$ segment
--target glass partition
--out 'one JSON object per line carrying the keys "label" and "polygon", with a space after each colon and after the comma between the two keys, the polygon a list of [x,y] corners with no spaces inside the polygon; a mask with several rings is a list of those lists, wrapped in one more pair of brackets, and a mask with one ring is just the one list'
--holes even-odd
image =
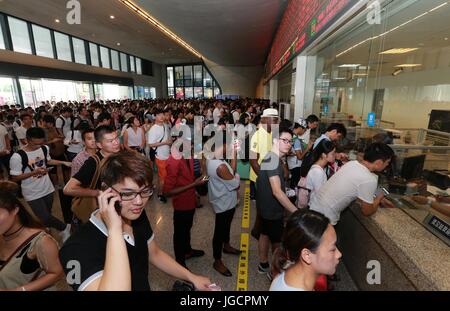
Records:
{"label": "glass partition", "polygon": [[100,47],[101,63],[101,64],[103,68],[111,68],[110,64],[110,60],[109,51],[108,49],[102,46]]}
{"label": "glass partition", "polygon": [[89,43],[89,47],[91,60],[91,65],[94,66],[99,67],[100,65],[99,60],[98,49],[98,45],[91,43]]}
{"label": "glass partition", "polygon": [[76,63],[85,64],[87,64],[86,55],[86,51],[84,41],[80,39],[74,38],[72,38],[73,48],[74,52],[75,60]]}

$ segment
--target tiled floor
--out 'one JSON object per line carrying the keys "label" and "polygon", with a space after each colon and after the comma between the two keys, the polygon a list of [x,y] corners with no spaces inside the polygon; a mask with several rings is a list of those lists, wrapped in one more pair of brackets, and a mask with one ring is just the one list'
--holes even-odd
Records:
{"label": "tiled floor", "polygon": [[[233,277],[227,277],[223,276],[213,269],[212,240],[215,216],[211,206],[209,205],[207,197],[202,197],[201,201],[204,207],[196,209],[191,235],[191,243],[193,248],[205,250],[205,256],[198,258],[188,259],[187,264],[188,268],[194,273],[208,276],[210,280],[220,286],[224,291],[235,291],[237,287],[237,276],[239,256],[224,254],[222,260],[232,273]],[[173,228],[172,215],[173,217],[173,210],[170,199],[166,204],[159,203],[158,197],[154,196],[146,209],[146,211],[155,234],[155,240],[161,248],[173,257],[173,246],[172,242]],[[270,283],[266,276],[257,272],[258,259],[257,242],[254,238],[250,236],[249,245],[248,280],[247,282],[249,291],[265,291],[269,289]],[[240,236],[242,232],[249,232],[253,224],[255,215],[255,204],[251,201],[250,216],[250,229],[244,229],[241,227],[244,190],[246,186],[243,181],[241,188],[241,203],[236,211],[232,225],[230,238],[232,246],[239,248],[240,242]],[[152,290],[161,291],[170,290],[175,280],[162,272],[153,267],[150,267],[149,279]],[[340,282],[335,283],[335,290],[340,291],[357,290],[348,273],[343,264],[338,265],[338,273],[341,279]],[[61,218],[61,214],[59,206],[59,200],[55,196],[55,206],[54,211],[57,216]],[[66,289],[65,284],[59,284],[58,289]]]}

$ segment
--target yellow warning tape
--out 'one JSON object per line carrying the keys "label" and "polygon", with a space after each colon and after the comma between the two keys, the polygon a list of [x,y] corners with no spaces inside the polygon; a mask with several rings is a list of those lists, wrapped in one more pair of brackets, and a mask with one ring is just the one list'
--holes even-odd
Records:
{"label": "yellow warning tape", "polygon": [[237,287],[237,291],[247,291],[248,289],[248,252],[249,234],[247,233],[241,233],[241,236],[240,249],[242,252],[239,259],[238,274]]}
{"label": "yellow warning tape", "polygon": [[[238,272],[237,287],[237,291],[248,291],[248,267],[249,245],[249,233],[241,233],[240,251],[242,251],[239,260]],[[250,226],[250,191],[249,186],[250,182],[246,181],[246,185],[244,195],[244,202],[242,218],[242,228],[247,230]]]}
{"label": "yellow warning tape", "polygon": [[242,218],[242,228],[249,228],[250,224],[250,191],[249,187],[246,187],[245,190],[244,198],[244,202]]}

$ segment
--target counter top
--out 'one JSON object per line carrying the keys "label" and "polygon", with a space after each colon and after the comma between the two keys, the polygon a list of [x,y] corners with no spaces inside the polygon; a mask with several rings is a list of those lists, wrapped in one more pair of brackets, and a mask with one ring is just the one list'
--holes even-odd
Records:
{"label": "counter top", "polygon": [[350,208],[351,211],[376,240],[383,247],[393,260],[405,274],[408,279],[413,283],[418,290],[437,290],[450,291],[450,248],[445,243],[435,236],[420,223],[429,213],[426,209],[409,210],[407,214],[403,209],[395,208],[380,208],[375,214],[370,217],[366,217],[361,213],[359,205],[355,203]]}

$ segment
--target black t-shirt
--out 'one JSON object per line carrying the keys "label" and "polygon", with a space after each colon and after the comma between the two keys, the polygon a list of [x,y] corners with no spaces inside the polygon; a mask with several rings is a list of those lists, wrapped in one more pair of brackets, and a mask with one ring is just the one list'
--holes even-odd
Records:
{"label": "black t-shirt", "polygon": [[269,152],[265,157],[261,163],[260,169],[256,183],[257,188],[256,195],[257,208],[262,218],[269,220],[275,220],[282,219],[284,215],[284,208],[273,194],[270,183],[269,178],[273,176],[279,176],[282,191],[285,191],[285,183],[283,166],[279,157],[274,152]]}
{"label": "black t-shirt", "polygon": [[[84,289],[98,274],[103,272],[105,263],[107,238],[105,225],[99,220],[95,219],[95,224],[91,221],[85,224],[75,233],[69,238],[59,251],[59,256],[69,284],[75,290],[79,290],[80,286]],[[130,242],[126,240],[126,245],[130,263],[132,287],[132,291],[149,291],[150,287],[148,279],[149,265],[148,243],[153,239],[153,232],[145,212],[143,212],[139,218],[132,222],[133,233],[134,237],[134,247]],[[74,271],[74,260],[79,263],[80,270],[80,282],[76,284],[70,284],[76,278],[76,271]]]}
{"label": "black t-shirt", "polygon": [[[95,159],[92,156],[88,158],[80,169],[73,177],[74,178],[78,180],[83,188],[89,188],[91,182],[94,177],[97,166]],[[101,181],[99,177],[95,189],[101,189]],[[100,161],[104,158],[100,151],[96,153]]]}

